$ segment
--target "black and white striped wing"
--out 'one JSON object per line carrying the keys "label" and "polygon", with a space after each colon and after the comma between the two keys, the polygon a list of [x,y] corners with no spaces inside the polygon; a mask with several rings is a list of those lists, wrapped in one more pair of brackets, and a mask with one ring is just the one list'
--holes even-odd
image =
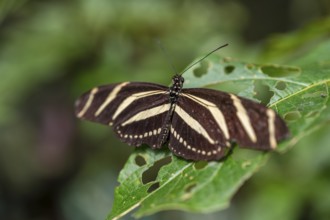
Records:
{"label": "black and white striped wing", "polygon": [[226,152],[226,148],[230,147],[232,142],[237,142],[240,146],[263,150],[268,150],[276,148],[278,141],[288,136],[289,132],[283,120],[272,110],[258,103],[231,94],[209,89],[183,89],[176,105],[172,120],[169,148],[177,155],[192,160],[216,160],[222,158]]}
{"label": "black and white striped wing", "polygon": [[121,83],[97,87],[82,95],[76,103],[76,115],[80,118],[108,125],[113,126],[114,131],[121,140],[126,143],[133,146],[139,146],[142,144],[147,144],[154,148],[159,148],[163,143],[161,132],[167,119],[170,106],[168,99],[168,88],[164,86],[150,83],[125,82]]}

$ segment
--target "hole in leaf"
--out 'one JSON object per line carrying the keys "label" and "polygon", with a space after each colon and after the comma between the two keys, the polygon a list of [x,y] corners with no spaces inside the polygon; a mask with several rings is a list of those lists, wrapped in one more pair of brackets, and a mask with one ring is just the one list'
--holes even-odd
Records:
{"label": "hole in leaf", "polygon": [[197,77],[201,77],[201,76],[206,74],[208,69],[208,62],[205,61],[201,61],[199,67],[197,67],[197,68],[193,70],[194,75]]}
{"label": "hole in leaf", "polygon": [[224,69],[225,74],[230,74],[235,70],[235,66],[231,65],[227,65]]}
{"label": "hole in leaf", "polygon": [[301,113],[298,111],[291,111],[293,112],[289,112],[284,115],[284,119],[288,121],[294,121],[300,118],[301,118]]}
{"label": "hole in leaf", "polygon": [[150,193],[159,188],[160,185],[159,182],[155,182],[157,183],[153,183],[148,189],[147,192]]}
{"label": "hole in leaf", "polygon": [[197,184],[195,183],[190,183],[186,185],[184,190],[185,192],[186,193],[181,196],[181,200],[187,200],[191,198],[193,194],[190,192],[194,191],[192,190],[196,188]]}
{"label": "hole in leaf", "polygon": [[298,76],[300,73],[301,72],[299,68],[295,67],[288,67],[272,65],[265,65],[261,67],[261,71],[271,77],[285,77],[294,76]]}
{"label": "hole in leaf", "polygon": [[267,105],[270,101],[271,98],[274,94],[274,92],[270,91],[270,87],[266,85],[265,85],[260,81],[255,81],[254,84],[254,89],[255,93],[254,97],[259,100],[260,100],[262,104]]}
{"label": "hole in leaf", "polygon": [[198,185],[196,183],[190,183],[185,187],[184,191],[187,193],[189,193]]}
{"label": "hole in leaf", "polygon": [[194,167],[197,171],[198,170],[205,168],[208,164],[208,162],[206,161],[197,161],[199,162],[195,162]]}
{"label": "hole in leaf", "polygon": [[139,166],[141,167],[145,165],[146,164],[146,160],[140,155],[137,155],[135,158],[135,163]]}
{"label": "hole in leaf", "polygon": [[279,81],[278,83],[277,81],[275,88],[279,90],[283,90],[286,89],[287,86],[285,82]]}
{"label": "hole in leaf", "polygon": [[169,157],[162,158],[162,159],[155,162],[150,168],[143,172],[142,177],[142,182],[143,184],[147,184],[148,183],[156,180],[158,173],[161,168],[162,167],[170,163],[171,163],[172,159],[171,156],[167,156]]}

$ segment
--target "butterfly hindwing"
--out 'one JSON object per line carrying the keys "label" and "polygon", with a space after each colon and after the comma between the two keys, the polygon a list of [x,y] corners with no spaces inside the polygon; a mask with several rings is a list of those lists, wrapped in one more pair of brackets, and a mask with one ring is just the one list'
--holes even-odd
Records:
{"label": "butterfly hindwing", "polygon": [[175,154],[186,159],[193,160],[217,160],[224,156],[225,152],[225,140],[223,134],[219,131],[217,126],[214,121],[210,122],[207,118],[211,115],[201,106],[196,106],[191,108],[192,101],[185,97],[180,97],[179,101],[175,108],[173,115],[170,132],[169,147],[173,152]]}
{"label": "butterfly hindwing", "polygon": [[124,82],[124,83],[113,84],[97,87],[82,95],[78,100],[76,104],[76,115],[81,118],[92,121],[108,125],[113,126],[115,132],[120,139],[124,142],[134,146],[139,146],[144,143],[156,148],[159,147],[163,144],[160,138],[163,125],[167,116],[169,108],[167,89],[167,87],[150,83],[141,83],[137,82],[133,83]]}
{"label": "butterfly hindwing", "polygon": [[[199,88],[201,89],[184,89],[182,95],[202,104],[209,106],[207,111],[212,113],[213,117],[209,117],[208,120],[220,122],[219,117],[224,119],[223,123],[218,123],[221,132],[229,142],[235,142],[244,147],[263,150],[270,150],[276,148],[278,142],[288,136],[289,132],[287,127],[282,119],[276,114],[274,110],[267,108],[261,104],[255,102],[235,95],[215,90]],[[218,115],[213,109],[218,109]],[[222,143],[222,136],[218,143]]]}
{"label": "butterfly hindwing", "polygon": [[216,121],[213,117],[212,113],[217,112],[217,109],[213,109],[211,113],[208,108],[210,106],[203,105],[196,99],[192,99],[187,95],[181,94],[175,107],[172,120],[170,132],[169,147],[176,155],[192,160],[216,160],[221,158],[226,154],[227,148],[230,144],[227,140],[223,132]]}

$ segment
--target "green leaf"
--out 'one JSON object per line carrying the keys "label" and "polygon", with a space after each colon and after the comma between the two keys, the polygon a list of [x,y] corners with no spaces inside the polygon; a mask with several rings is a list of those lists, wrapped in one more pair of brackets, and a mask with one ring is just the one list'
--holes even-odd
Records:
{"label": "green leaf", "polygon": [[321,19],[316,19],[311,22],[304,27],[296,30],[292,33],[278,34],[274,35],[266,41],[265,51],[259,55],[262,61],[277,60],[283,62],[283,61],[294,60],[302,51],[306,51],[323,41],[323,39],[327,39],[330,27],[330,17],[325,17]]}
{"label": "green leaf", "polygon": [[[231,157],[227,158],[226,162],[190,162],[183,160],[171,155],[168,150],[160,151],[155,151],[148,148],[143,148],[135,151],[128,160],[118,179],[121,185],[116,189],[115,194],[116,198],[114,203],[113,210],[107,219],[115,219],[124,215],[141,205],[141,207],[134,216],[139,217],[168,209],[177,209],[196,212],[208,212],[227,207],[231,196],[244,181],[251,176],[254,171],[259,167],[266,158],[264,154],[248,160],[235,160]],[[144,184],[142,182],[143,173],[147,172],[157,161],[167,157],[171,159],[170,163],[161,167],[155,180]],[[142,157],[146,162],[144,166],[139,166],[136,162],[136,157]],[[152,192],[148,193],[148,189],[155,184],[160,186]]]}
{"label": "green leaf", "polygon": [[[244,150],[236,148],[235,152],[222,161],[205,163],[201,162],[194,163],[183,160],[171,155],[168,150],[155,151],[143,148],[137,150],[131,155],[119,177],[120,185],[116,188],[114,206],[107,219],[116,219],[139,207],[134,217],[149,215],[162,210],[175,209],[204,213],[223,209],[227,207],[233,195],[238,189],[267,159],[268,153],[259,152],[242,158],[235,156]],[[307,55],[297,59],[290,66],[249,64],[232,59],[214,56],[210,57],[204,62],[195,66],[185,73],[185,87],[209,87],[235,93],[264,103],[273,108],[287,121],[292,137],[287,141],[279,145],[278,151],[282,152],[293,146],[298,140],[321,127],[330,120],[329,106],[330,60],[326,59],[330,56],[330,42],[324,42]],[[147,173],[153,171],[155,177],[148,181],[145,180]],[[157,163],[159,171],[154,168]]]}

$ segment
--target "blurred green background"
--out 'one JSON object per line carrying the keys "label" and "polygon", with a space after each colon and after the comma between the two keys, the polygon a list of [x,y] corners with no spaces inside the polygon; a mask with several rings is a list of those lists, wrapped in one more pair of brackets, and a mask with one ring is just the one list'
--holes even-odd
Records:
{"label": "blurred green background", "polygon": [[[92,123],[78,121],[73,114],[74,101],[81,93],[97,85],[123,81],[146,81],[169,85],[173,71],[156,43],[159,39],[169,53],[169,58],[178,70],[182,70],[194,59],[225,43],[230,46],[217,53],[250,62],[278,62],[285,64],[287,60],[272,53],[273,43],[278,41],[288,33],[298,31],[312,22],[316,23],[327,19],[330,14],[330,0],[274,0],[270,1],[256,0],[234,0],[178,1],[170,0],[156,1],[74,0],[70,1],[58,0],[0,0],[0,219],[104,219],[111,209],[114,188],[117,184],[117,175],[133,149],[118,141],[109,128]],[[273,154],[270,161],[237,193],[230,208],[221,212],[205,215],[171,211],[161,212],[146,219],[272,219],[330,219],[330,140],[329,135],[330,125],[299,142],[295,148],[283,155]]]}

